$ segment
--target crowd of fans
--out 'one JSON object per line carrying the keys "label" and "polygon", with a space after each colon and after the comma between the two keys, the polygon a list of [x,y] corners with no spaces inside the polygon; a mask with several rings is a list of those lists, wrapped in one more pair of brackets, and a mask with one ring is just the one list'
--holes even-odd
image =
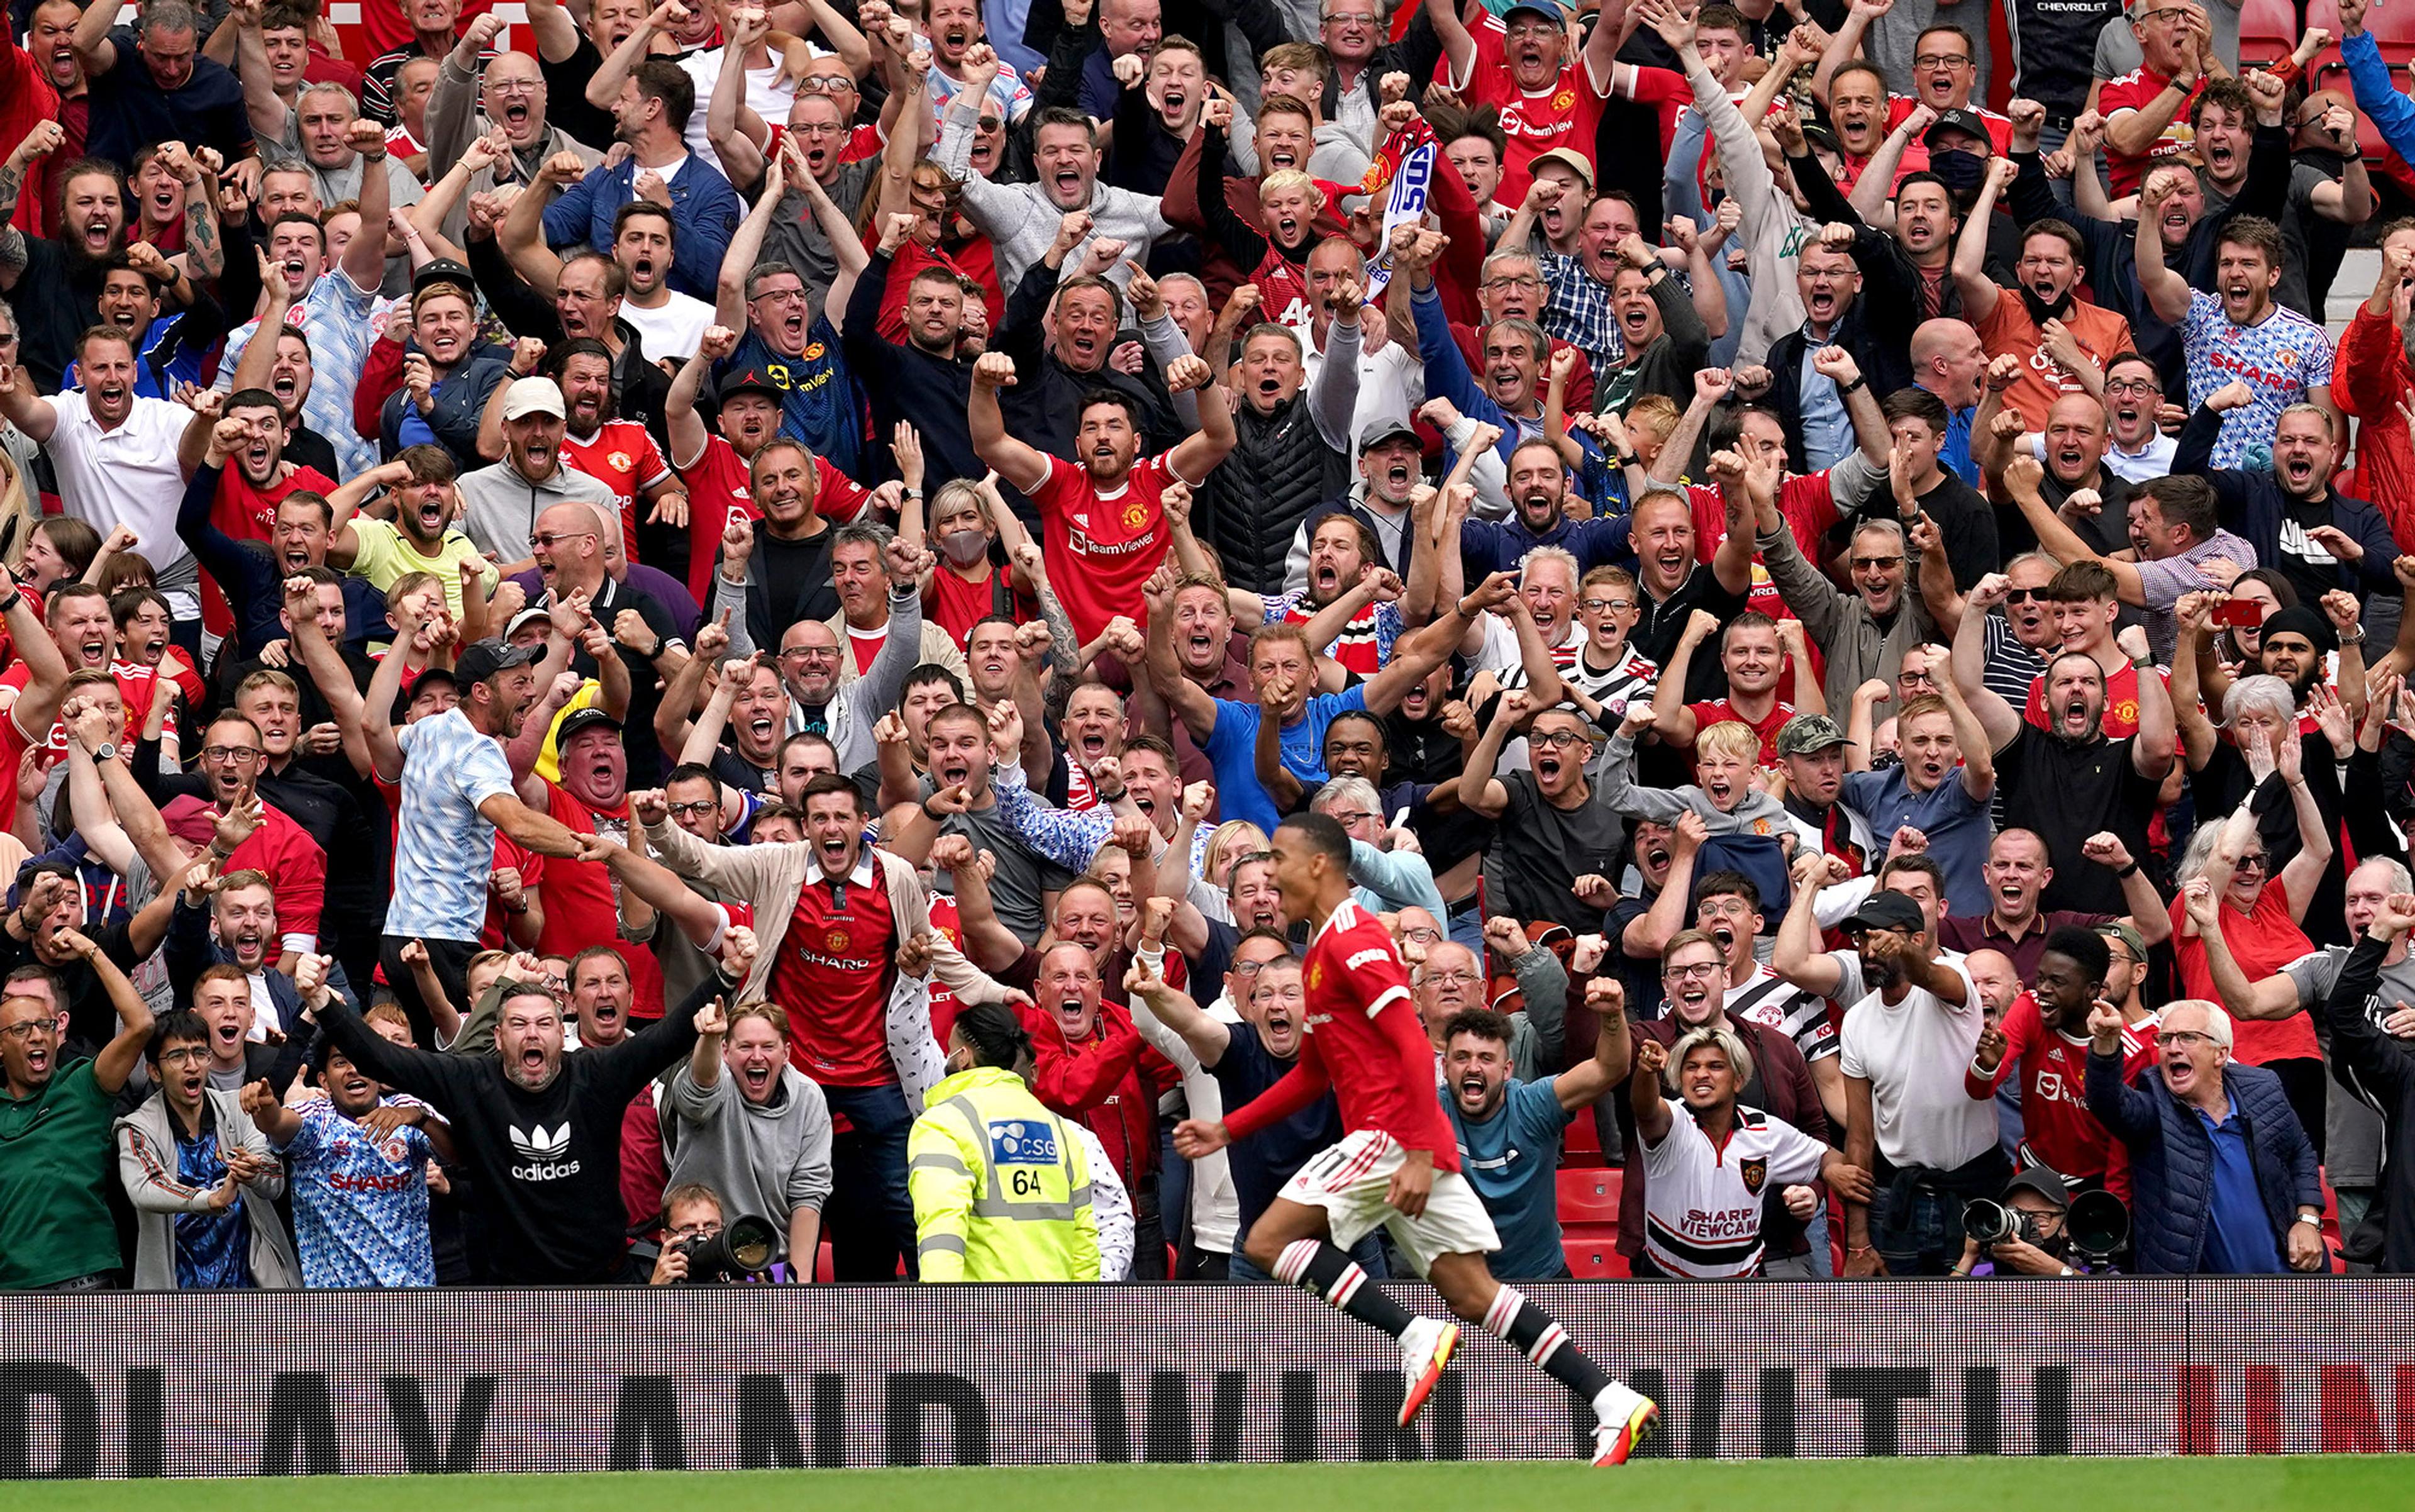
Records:
{"label": "crowd of fans", "polygon": [[[2293,54],[2242,60],[2229,0],[2040,5],[1975,3],[1476,0],[531,0],[509,33],[483,0],[371,0],[345,40],[307,0],[17,1],[0,69],[0,775],[13,777],[0,846],[0,1287],[79,1289],[778,1280],[1260,1278],[1236,1239],[1339,1124],[1330,1095],[1228,1149],[1186,1161],[1169,1135],[1266,1093],[1312,1032],[1275,829],[1312,809],[1349,833],[1353,879],[1406,956],[1462,1164],[1496,1221],[1503,1280],[1564,1276],[1563,1163],[1623,1164],[1617,1250],[1634,1276],[2294,1271],[2415,1265],[2415,899],[2403,828],[2415,814],[2413,221],[2359,132],[2415,157],[2415,122],[2353,0],[2319,1]],[[2349,243],[2379,247],[2381,274],[2335,347],[2323,311]]]}

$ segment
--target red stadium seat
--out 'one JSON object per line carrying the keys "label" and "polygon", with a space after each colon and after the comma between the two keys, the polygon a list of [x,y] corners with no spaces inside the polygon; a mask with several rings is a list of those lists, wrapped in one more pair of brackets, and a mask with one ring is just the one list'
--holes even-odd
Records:
{"label": "red stadium seat", "polygon": [[1616,1250],[1616,1230],[1614,1225],[1581,1225],[1564,1230],[1563,1248],[1571,1275],[1579,1279],[1628,1279],[1631,1274],[1627,1259]]}
{"label": "red stadium seat", "polygon": [[1587,1113],[1575,1119],[1566,1131],[1562,1155],[1562,1166],[1564,1170],[1575,1168],[1599,1168],[1607,1163],[1603,1156],[1593,1117]]}
{"label": "red stadium seat", "polygon": [[1614,1225],[1618,1220],[1623,1172],[1604,1167],[1600,1168],[1567,1168],[1557,1172],[1557,1210],[1563,1224],[1603,1222]]}

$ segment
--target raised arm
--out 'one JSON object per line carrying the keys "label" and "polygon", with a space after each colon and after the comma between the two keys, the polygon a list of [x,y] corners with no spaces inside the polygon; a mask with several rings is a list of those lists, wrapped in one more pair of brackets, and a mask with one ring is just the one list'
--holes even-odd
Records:
{"label": "raised arm", "polygon": [[1985,272],[1994,204],[2018,169],[2009,158],[1995,158],[1989,163],[1988,172],[1957,236],[1950,272],[1962,304],[1963,318],[1975,326],[1983,324],[1993,312],[2002,292]]}
{"label": "raised arm", "polygon": [[1990,574],[1972,588],[1952,644],[1952,676],[1964,701],[1986,733],[1993,751],[2001,752],[2019,735],[2022,714],[1999,695],[1986,687],[1984,678],[1986,618],[1994,605],[2002,601],[2009,591],[2009,582],[2002,574]]}
{"label": "raised arm", "polygon": [[[2193,292],[2183,277],[2167,265],[2161,231],[2162,212],[2175,190],[2170,174],[2158,178],[2141,196],[2135,240],[2136,272],[2139,287],[2158,319],[2174,327],[2187,321]],[[2168,89],[2159,100],[2172,94]]]}

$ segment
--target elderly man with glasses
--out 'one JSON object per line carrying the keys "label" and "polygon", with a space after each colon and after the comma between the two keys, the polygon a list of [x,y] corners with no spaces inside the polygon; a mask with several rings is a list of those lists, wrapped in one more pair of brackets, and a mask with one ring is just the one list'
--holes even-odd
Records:
{"label": "elderly man with glasses", "polygon": [[[1521,1081],[1537,1081],[1557,1063],[1567,1025],[1568,971],[1549,947],[1535,946],[1515,920],[1497,917],[1485,921],[1485,941],[1514,974],[1524,1006],[1508,1016],[1512,1031],[1507,1042],[1510,1074]],[[1446,1028],[1458,1014],[1492,1007],[1491,979],[1483,953],[1442,936],[1435,918],[1419,909],[1403,909],[1394,932],[1410,958],[1422,950],[1425,959],[1415,968],[1414,994],[1420,1019],[1438,1058],[1447,1051]]]}

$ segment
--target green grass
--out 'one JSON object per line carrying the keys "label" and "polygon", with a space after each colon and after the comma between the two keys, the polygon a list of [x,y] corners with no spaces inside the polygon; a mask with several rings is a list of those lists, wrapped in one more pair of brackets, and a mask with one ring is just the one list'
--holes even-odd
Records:
{"label": "green grass", "polygon": [[1138,1466],[442,1477],[348,1477],[342,1489],[262,1480],[15,1483],[5,1493],[10,1512],[222,1512],[292,1508],[323,1495],[349,1512],[592,1512],[595,1508],[708,1503],[717,1512],[790,1512],[809,1502],[862,1512],[931,1512],[975,1505],[984,1512],[1072,1512],[1109,1506],[1146,1512],[1231,1512],[1248,1501],[1458,1512],[1561,1511],[1604,1496],[1658,1512],[1734,1512],[1735,1507],[1784,1505],[1789,1512],[1968,1512],[1975,1506],[2048,1505],[2186,1506],[2190,1512],[2270,1512],[2272,1507],[2322,1505],[2378,1508],[2407,1505],[2406,1462],[2392,1457],[2303,1457],[2285,1459],[2107,1460],[2002,1459],[1644,1463],[1612,1472],[1579,1464]]}

